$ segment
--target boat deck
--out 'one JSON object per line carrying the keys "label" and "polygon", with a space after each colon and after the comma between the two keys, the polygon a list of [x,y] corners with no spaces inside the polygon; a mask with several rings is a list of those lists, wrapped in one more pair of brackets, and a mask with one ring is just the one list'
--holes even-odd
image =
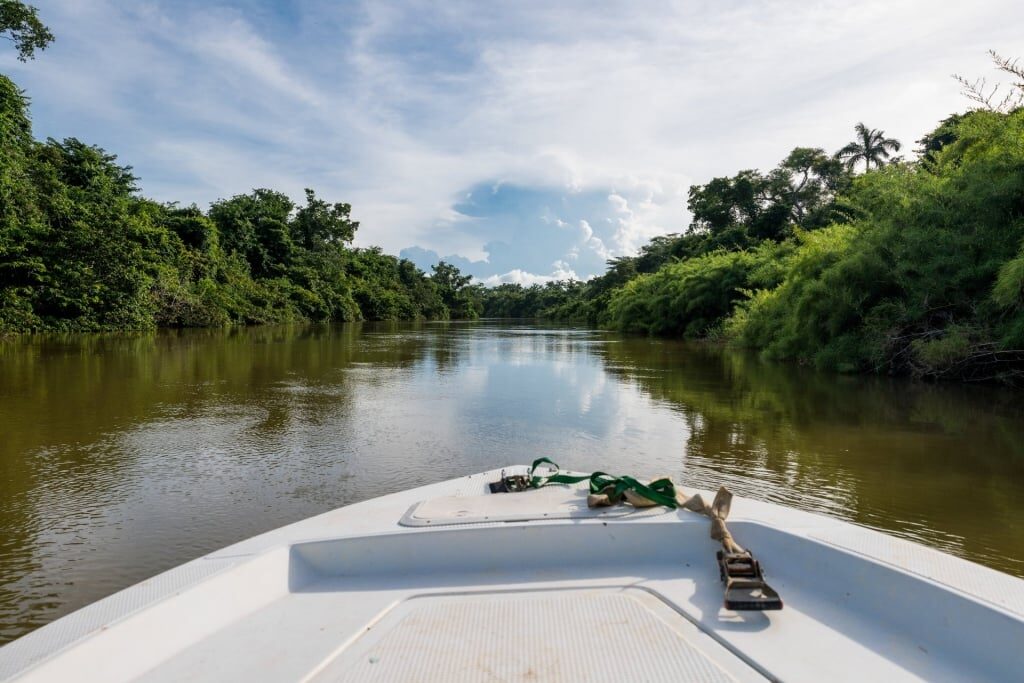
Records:
{"label": "boat deck", "polygon": [[516,494],[486,495],[493,472],[413,490],[343,508],[236,544],[117,594],[0,649],[0,676],[29,681],[80,680],[84,670],[94,679],[159,681],[586,680],[1019,680],[1024,669],[1024,581],[906,542],[829,518],[736,498],[728,525],[738,541],[755,552],[786,605],[779,613],[725,611],[708,519],[697,514],[660,508],[631,512],[586,510],[584,491],[569,486]]}

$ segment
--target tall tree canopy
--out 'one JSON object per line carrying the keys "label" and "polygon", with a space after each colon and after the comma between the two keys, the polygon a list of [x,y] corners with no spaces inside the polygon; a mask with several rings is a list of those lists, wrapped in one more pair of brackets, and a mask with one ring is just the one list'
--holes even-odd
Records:
{"label": "tall tree canopy", "polygon": [[0,34],[12,42],[18,51],[18,59],[24,62],[35,57],[35,50],[43,50],[54,40],[54,36],[38,17],[38,9],[17,0],[0,0]]}
{"label": "tall tree canopy", "polygon": [[695,185],[690,188],[688,206],[693,216],[690,231],[725,238],[718,246],[746,246],[750,239],[782,239],[790,233],[792,227],[815,228],[826,224],[830,219],[832,204],[836,193],[848,185],[849,176],[842,164],[819,148],[795,148],[773,171],[765,173],[755,170],[745,170],[732,177],[715,178],[705,185]]}
{"label": "tall tree canopy", "polygon": [[312,250],[327,244],[339,245],[349,243],[353,240],[359,223],[350,219],[351,207],[348,203],[337,203],[331,204],[317,197],[312,189],[307,188],[305,192],[307,203],[305,207],[299,208],[292,224],[292,239],[304,248]]}
{"label": "tall tree canopy", "polygon": [[[441,286],[412,263],[382,253],[379,249],[352,249],[349,245],[358,226],[347,203],[329,203],[307,189],[305,205],[297,207],[287,195],[270,189],[258,189],[216,202],[206,212],[196,206],[162,205],[141,197],[131,167],[119,164],[113,154],[75,139],[36,141],[32,135],[27,99],[11,80],[0,75],[0,334],[49,330],[72,331],[112,330],[314,321],[447,318],[454,313],[441,297]],[[457,290],[450,298],[460,318],[474,316],[476,292],[457,273],[444,284]]]}
{"label": "tall tree canopy", "polygon": [[285,194],[267,189],[257,189],[246,195],[240,195],[214,203],[210,209],[210,217],[217,226],[221,236],[221,243],[228,252],[236,252],[245,257],[253,273],[258,276],[280,275],[290,262],[294,245],[288,223],[295,205]]}
{"label": "tall tree canopy", "polygon": [[457,267],[444,261],[440,262],[432,267],[431,279],[434,283],[444,303],[451,312],[452,317],[464,319],[476,319],[482,311],[480,285],[471,285],[472,276],[463,275]]}
{"label": "tall tree canopy", "polygon": [[878,168],[885,164],[890,157],[890,152],[900,151],[901,144],[897,139],[885,137],[884,131],[868,128],[862,122],[855,125],[855,130],[858,138],[838,151],[837,157],[846,163],[849,169],[854,169],[859,163],[864,162],[864,171],[868,171],[873,167]]}

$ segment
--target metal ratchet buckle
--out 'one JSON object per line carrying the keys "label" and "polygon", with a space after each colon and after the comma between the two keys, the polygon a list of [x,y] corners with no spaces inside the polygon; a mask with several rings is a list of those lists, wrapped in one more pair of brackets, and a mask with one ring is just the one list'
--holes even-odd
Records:
{"label": "metal ratchet buckle", "polygon": [[749,552],[741,553],[729,553],[719,550],[717,556],[721,578],[725,585],[724,605],[726,609],[737,611],[757,611],[780,610],[784,607],[779,594],[765,582],[763,572],[759,563]]}
{"label": "metal ratchet buckle", "polygon": [[505,493],[526,491],[529,487],[529,478],[525,475],[512,475],[506,476],[505,470],[501,470],[500,481],[488,483],[488,485],[491,493]]}

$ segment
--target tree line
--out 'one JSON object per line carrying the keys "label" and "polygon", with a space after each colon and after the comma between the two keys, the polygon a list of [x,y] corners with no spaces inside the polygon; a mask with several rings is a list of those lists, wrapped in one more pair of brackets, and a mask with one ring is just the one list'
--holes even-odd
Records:
{"label": "tree line", "polygon": [[[115,155],[75,139],[37,141],[33,137],[26,96],[9,78],[0,75],[0,333],[113,330],[316,321],[476,318],[482,310],[482,289],[448,263],[439,263],[428,276],[410,261],[385,254],[378,248],[361,249],[350,246],[358,227],[348,204],[328,202],[307,188],[303,205],[297,205],[284,193],[264,188],[215,202],[205,211],[194,205],[163,204],[141,197],[131,167],[119,164]],[[55,39],[32,7],[16,0],[0,0],[0,35],[12,41],[22,62],[31,59]]]}
{"label": "tree line", "polygon": [[304,204],[298,206],[285,194],[264,188],[215,202],[207,209],[154,202],[139,195],[130,167],[119,165],[115,156],[75,139],[36,141],[32,138],[25,97],[8,78],[0,76],[0,332],[115,330],[317,321],[474,318],[481,312],[479,291],[450,264],[439,263],[429,276],[409,261],[382,253],[381,249],[350,247],[359,223],[351,219],[349,204],[328,202],[307,189]]}
{"label": "tree line", "polygon": [[913,159],[891,156],[901,148],[899,142],[863,124],[856,125],[856,140],[832,155],[819,148],[796,148],[771,171],[746,170],[691,187],[687,205],[694,219],[684,233],[655,238],[635,255],[612,259],[605,274],[585,282],[557,282],[526,288],[510,284],[487,292],[483,314],[574,320],[625,331],[715,340],[760,351],[765,357],[790,360],[833,370],[972,380],[1024,381],[1024,107],[1024,66],[992,53],[996,68],[1015,79],[1007,90],[958,77],[975,108],[949,117],[921,139]]}

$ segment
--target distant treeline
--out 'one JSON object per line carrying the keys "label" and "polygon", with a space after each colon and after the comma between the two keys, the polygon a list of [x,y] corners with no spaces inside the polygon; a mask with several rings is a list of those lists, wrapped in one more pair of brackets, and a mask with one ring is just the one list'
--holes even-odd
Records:
{"label": "distant treeline", "polygon": [[[720,340],[761,351],[766,357],[793,360],[839,371],[1020,382],[1024,376],[1024,203],[1024,85],[1000,102],[961,79],[977,109],[951,116],[919,141],[917,159],[889,158],[900,143],[862,125],[857,126],[858,139],[832,156],[815,148],[797,148],[770,173],[748,170],[690,188],[688,205],[694,220],[685,234],[655,238],[635,256],[613,259],[606,273],[587,282],[556,282],[527,288],[505,284],[486,293],[484,315],[576,320],[625,331]],[[1024,68],[992,53],[998,67],[1024,84]]]}

